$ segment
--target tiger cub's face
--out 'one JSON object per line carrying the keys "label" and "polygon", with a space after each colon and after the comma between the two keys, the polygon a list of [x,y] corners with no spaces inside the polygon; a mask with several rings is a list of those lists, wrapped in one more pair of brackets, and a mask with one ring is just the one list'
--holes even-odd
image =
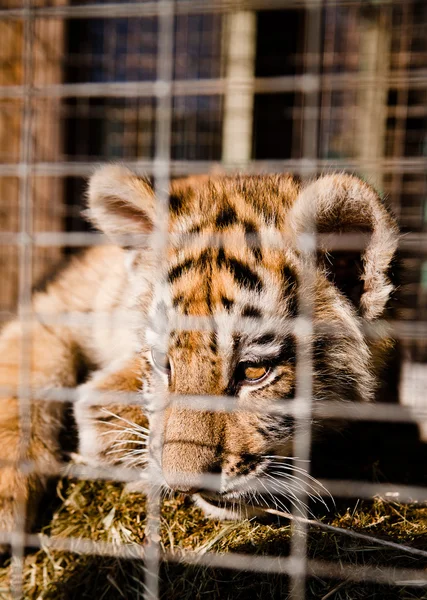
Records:
{"label": "tiger cub's face", "polygon": [[[382,314],[392,288],[386,274],[397,243],[397,227],[372,189],[355,177],[340,175],[323,177],[304,188],[291,176],[286,176],[193,178],[174,182],[170,190],[168,239],[161,251],[147,247],[132,250],[129,275],[134,287],[135,306],[149,306],[140,334],[144,375],[143,391],[148,403],[152,434],[151,455],[160,470],[166,487],[198,495],[199,502],[208,512],[221,516],[239,516],[249,499],[255,477],[271,478],[279,494],[295,493],[286,458],[292,456],[295,421],[291,415],[277,409],[285,399],[291,407],[298,391],[296,383],[297,346],[304,335],[312,354],[313,401],[332,400],[371,401],[377,383],[371,348],[363,330],[363,319],[373,320]],[[110,167],[95,174],[90,187],[90,208],[93,220],[109,234],[156,232],[156,202],[150,185],[123,168]],[[373,232],[364,254],[359,296],[351,301],[335,284],[322,261],[306,254],[300,243],[300,234],[313,225],[322,233],[356,230]],[[313,326],[309,328],[302,305],[312,310]]]}

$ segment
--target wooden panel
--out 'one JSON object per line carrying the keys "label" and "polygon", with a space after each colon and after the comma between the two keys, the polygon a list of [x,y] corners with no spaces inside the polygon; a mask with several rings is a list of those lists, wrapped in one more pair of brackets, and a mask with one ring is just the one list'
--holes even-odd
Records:
{"label": "wooden panel", "polygon": [[[34,21],[34,39],[32,57],[32,70],[33,84],[38,86],[62,82],[62,67],[64,52],[64,24],[62,20],[42,18]],[[35,100],[32,107],[31,136],[33,160],[60,160],[62,150],[61,127],[61,99]],[[33,231],[63,231],[63,196],[62,181],[57,178],[40,177],[34,179],[31,186],[33,209]],[[23,85],[23,22],[8,20],[0,21],[0,85]],[[0,100],[0,163],[19,163],[21,153],[22,99]],[[10,246],[0,246],[0,271],[2,275],[2,284],[0,288],[0,311],[12,311],[16,309],[18,257],[17,249]],[[19,230],[19,195],[20,183],[18,178],[0,178],[0,231],[15,232]],[[36,281],[46,273],[62,254],[61,248],[35,248],[33,277]],[[16,6],[16,0],[6,0],[2,6]],[[53,4],[64,4],[64,0],[56,0]]]}

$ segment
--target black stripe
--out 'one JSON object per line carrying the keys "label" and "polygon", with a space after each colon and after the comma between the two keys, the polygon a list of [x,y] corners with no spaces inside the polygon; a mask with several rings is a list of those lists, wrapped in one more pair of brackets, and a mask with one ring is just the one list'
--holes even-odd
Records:
{"label": "black stripe", "polygon": [[168,273],[168,279],[170,283],[171,283],[180,277],[191,268],[199,269],[202,268],[202,269],[206,268],[212,257],[212,250],[209,248],[202,251],[199,256],[195,258],[191,258],[187,259],[171,268]]}
{"label": "black stripe", "polygon": [[254,339],[252,343],[263,345],[266,345],[271,343],[275,341],[276,337],[273,333],[267,333],[255,339]]}
{"label": "black stripe", "polygon": [[289,316],[292,317],[296,317],[298,314],[298,298],[297,294],[298,284],[298,278],[293,268],[286,264],[285,263],[282,267],[281,271],[283,283],[283,296],[287,301]]}
{"label": "black stripe", "polygon": [[198,223],[193,225],[188,229],[187,233],[191,235],[191,234],[195,234],[200,233],[202,229],[206,226],[206,223],[201,222],[203,223]]}
{"label": "black stripe", "polygon": [[213,353],[216,354],[218,350],[217,340],[217,336],[216,332],[211,332],[210,338],[210,348]]}
{"label": "black stripe", "polygon": [[287,264],[283,264],[281,270],[282,277],[285,287],[296,287],[298,282],[298,278],[296,273],[292,267]]}
{"label": "black stripe", "polygon": [[234,305],[234,301],[225,297],[226,296],[221,296],[221,302],[224,307],[227,311],[230,311]]}
{"label": "black stripe", "polygon": [[237,215],[234,209],[229,205],[228,205],[217,214],[216,221],[215,223],[218,228],[224,228],[229,227],[237,222]]}
{"label": "black stripe", "polygon": [[169,269],[168,276],[168,282],[172,283],[181,276],[192,267],[196,265],[194,259],[187,259],[181,263],[180,263]]}
{"label": "black stripe", "polygon": [[296,358],[296,342],[294,336],[288,336],[282,341],[279,355],[278,360],[282,363],[295,364]]}
{"label": "black stripe", "polygon": [[[240,334],[233,334],[232,338],[233,340],[233,350],[232,348],[233,355],[237,353],[241,341],[241,337]],[[234,356],[233,357],[234,359]]]}
{"label": "black stripe", "polygon": [[254,223],[246,221],[244,223],[245,235],[246,241],[248,245],[256,260],[260,262],[263,257],[261,249],[261,240],[257,229]]}
{"label": "black stripe", "polygon": [[173,299],[172,303],[175,308],[185,301],[184,295],[180,294],[176,296]]}
{"label": "black stripe", "polygon": [[263,284],[259,276],[249,267],[240,261],[226,256],[223,248],[222,247],[218,250],[217,259],[217,264],[219,268],[225,266],[233,275],[239,284],[251,290],[261,291]]}
{"label": "black stripe", "polygon": [[206,268],[209,263],[211,262],[212,258],[212,250],[211,248],[207,248],[201,252],[199,256],[195,261],[196,264],[197,262],[197,266],[202,268]]}
{"label": "black stripe", "polygon": [[262,314],[260,310],[258,308],[248,305],[247,305],[243,308],[242,312],[242,316],[245,317],[261,318]]}
{"label": "black stripe", "polygon": [[[263,283],[260,277],[248,266],[237,259],[226,257],[223,248],[219,248],[217,256],[217,263],[218,267],[226,267],[232,274],[239,284],[252,291],[261,291],[263,287]],[[168,281],[171,283],[180,277],[191,268],[206,268],[212,258],[212,249],[207,249],[202,252],[199,257],[187,259],[180,263],[170,268],[168,274]]]}
{"label": "black stripe", "polygon": [[233,342],[232,354],[231,359],[231,364],[235,364],[237,367],[235,371],[230,379],[225,391],[225,395],[230,396],[237,396],[239,390],[241,386],[241,381],[242,379],[239,366],[238,359],[239,348],[241,341],[241,334],[233,334],[232,338]]}
{"label": "black stripe", "polygon": [[221,246],[218,251],[217,258],[217,266],[219,267],[226,266],[227,264],[227,260],[225,255],[224,250]]}
{"label": "black stripe", "polygon": [[171,194],[169,197],[169,205],[170,211],[174,214],[178,214],[180,213],[184,203],[185,197],[181,194]]}
{"label": "black stripe", "polygon": [[251,269],[246,265],[240,261],[231,257],[227,262],[227,266],[239,284],[253,291],[261,291],[263,287],[263,284],[259,276]]}

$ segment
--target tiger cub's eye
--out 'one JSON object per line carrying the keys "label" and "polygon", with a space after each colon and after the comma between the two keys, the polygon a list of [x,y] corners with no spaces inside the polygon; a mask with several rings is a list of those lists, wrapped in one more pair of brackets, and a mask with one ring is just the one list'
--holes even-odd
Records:
{"label": "tiger cub's eye", "polygon": [[270,370],[268,367],[261,365],[248,365],[243,369],[244,380],[249,383],[253,383],[259,381],[267,376]]}
{"label": "tiger cub's eye", "polygon": [[163,352],[161,352],[154,348],[152,348],[151,351],[152,359],[154,364],[157,368],[160,371],[167,374],[170,373],[171,368],[170,367],[170,363],[169,358],[167,354]]}

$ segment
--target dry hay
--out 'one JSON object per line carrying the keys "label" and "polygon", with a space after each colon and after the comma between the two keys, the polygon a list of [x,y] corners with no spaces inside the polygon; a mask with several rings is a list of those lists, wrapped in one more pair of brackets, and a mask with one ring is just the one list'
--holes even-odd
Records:
{"label": "dry hay", "polygon": [[[35,599],[100,600],[144,597],[144,575],[141,561],[119,559],[106,556],[88,556],[45,548],[28,554],[24,562],[24,598]],[[61,500],[44,532],[54,538],[85,538],[117,544],[122,543],[144,543],[145,508],[144,497],[140,494],[124,492],[121,484],[96,481],[63,480],[58,483],[58,493]],[[178,554],[184,550],[193,550],[201,554],[206,552],[239,553],[286,556],[289,552],[290,524],[285,520],[264,523],[255,521],[233,522],[220,522],[205,518],[187,497],[177,496],[163,501],[161,521],[161,547]],[[289,581],[286,576],[263,574],[183,565],[179,563],[162,565],[160,590],[162,599],[186,600],[208,597],[226,599],[287,598]],[[376,499],[371,502],[357,502],[351,507],[339,505],[333,513],[321,517],[323,522],[427,550],[427,508],[415,505],[401,505]],[[343,535],[309,528],[309,554],[312,558],[350,563],[356,569],[358,565],[392,566],[414,568],[426,567],[425,559],[374,544],[358,541]],[[325,578],[311,577],[307,585],[307,598],[319,599],[400,598],[427,598],[427,590],[408,585],[391,586],[335,581]],[[0,598],[11,598],[9,587],[10,568],[6,564],[0,572]]]}

